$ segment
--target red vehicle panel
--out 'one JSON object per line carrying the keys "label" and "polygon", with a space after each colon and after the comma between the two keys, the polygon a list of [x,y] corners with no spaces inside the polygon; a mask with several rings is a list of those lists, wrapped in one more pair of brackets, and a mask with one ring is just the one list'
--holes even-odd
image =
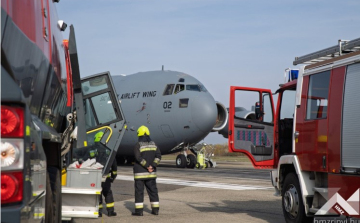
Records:
{"label": "red vehicle panel", "polygon": [[341,154],[341,127],[340,123],[342,122],[342,110],[338,108],[342,108],[342,103],[344,83],[345,77],[346,67],[340,67],[332,70],[332,76],[331,89],[329,99],[331,103],[329,109],[329,113],[328,144],[328,172],[339,173],[341,168],[341,158],[340,160]]}
{"label": "red vehicle panel", "polygon": [[[235,112],[235,91],[245,91],[258,92],[260,96],[258,100],[260,105],[264,104],[262,96],[267,95],[270,101],[272,112],[273,115],[273,101],[271,90],[267,89],[240,87],[232,86],[230,90],[229,124],[229,152],[241,152],[248,156],[255,168],[274,168],[274,141],[273,134],[274,123],[264,123],[261,115],[258,120],[250,120],[236,117]],[[264,112],[261,105],[260,112]],[[272,121],[274,119],[272,114]]]}

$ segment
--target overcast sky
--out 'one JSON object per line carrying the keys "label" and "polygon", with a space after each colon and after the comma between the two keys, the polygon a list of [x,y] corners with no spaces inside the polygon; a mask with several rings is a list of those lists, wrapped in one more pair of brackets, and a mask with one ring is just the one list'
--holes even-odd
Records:
{"label": "overcast sky", "polygon": [[[111,74],[131,74],[143,71],[160,70],[162,65],[168,70],[184,72],[193,76],[203,83],[216,100],[228,107],[229,101],[229,89],[230,85],[267,88],[275,91],[283,80],[284,69],[292,66],[293,58],[335,45],[338,39],[352,40],[360,37],[360,0],[206,0],[85,0],[61,0],[57,6],[59,18],[75,26],[81,74],[85,76],[109,70]],[[227,140],[216,133],[211,133],[204,141],[208,143],[227,143]],[[63,37],[68,38],[69,27]]]}

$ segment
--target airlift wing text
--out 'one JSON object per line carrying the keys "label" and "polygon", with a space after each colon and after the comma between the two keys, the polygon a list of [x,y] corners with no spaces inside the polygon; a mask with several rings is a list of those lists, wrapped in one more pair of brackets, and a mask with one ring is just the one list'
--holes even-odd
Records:
{"label": "airlift wing text", "polygon": [[137,92],[129,93],[125,93],[121,95],[120,99],[126,99],[139,98],[139,96],[142,96],[143,98],[148,97],[155,97],[156,95],[156,91],[146,91],[144,92]]}

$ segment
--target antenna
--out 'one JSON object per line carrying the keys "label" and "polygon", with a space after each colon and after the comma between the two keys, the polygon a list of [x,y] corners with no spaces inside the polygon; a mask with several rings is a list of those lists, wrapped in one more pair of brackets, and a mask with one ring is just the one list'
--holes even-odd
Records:
{"label": "antenna", "polygon": [[162,65],[162,71],[164,71],[164,65]]}

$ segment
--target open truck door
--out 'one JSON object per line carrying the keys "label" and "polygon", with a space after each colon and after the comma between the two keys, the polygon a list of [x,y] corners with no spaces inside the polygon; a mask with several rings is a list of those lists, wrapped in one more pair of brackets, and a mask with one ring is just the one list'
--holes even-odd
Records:
{"label": "open truck door", "polygon": [[[126,128],[124,118],[116,93],[111,77],[109,72],[105,72],[81,79],[85,116],[86,136],[86,140],[91,151],[96,151],[96,156],[97,162],[101,163],[104,167],[103,171],[103,175],[107,174],[115,158]],[[100,138],[98,138],[98,143],[94,136],[100,132],[102,133]]]}
{"label": "open truck door", "polygon": [[[248,156],[255,168],[274,168],[274,105],[271,90],[265,89],[231,86],[230,91],[229,123],[229,152],[241,152]],[[241,110],[245,106],[250,108],[254,115],[244,118],[243,116],[237,115],[237,110],[241,107]]]}
{"label": "open truck door", "polygon": [[[89,158],[96,157],[96,161],[104,166],[102,173],[103,176],[107,175],[116,156],[120,144],[126,128],[124,116],[120,106],[114,86],[109,72],[104,72],[80,79],[80,74],[74,28],[71,24],[69,39],[69,51],[72,74],[73,88],[76,108],[77,130],[77,137],[76,146],[71,155],[74,160],[81,160],[85,161]],[[95,141],[95,135],[100,132],[102,133],[99,139]]]}

